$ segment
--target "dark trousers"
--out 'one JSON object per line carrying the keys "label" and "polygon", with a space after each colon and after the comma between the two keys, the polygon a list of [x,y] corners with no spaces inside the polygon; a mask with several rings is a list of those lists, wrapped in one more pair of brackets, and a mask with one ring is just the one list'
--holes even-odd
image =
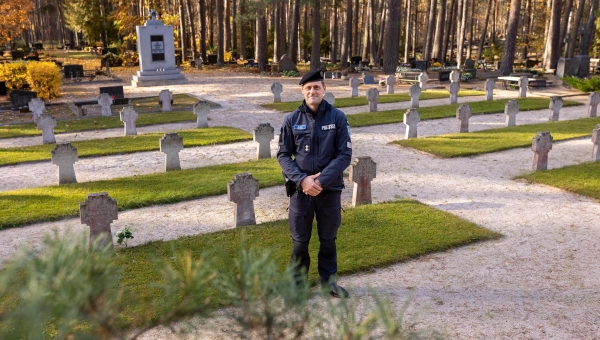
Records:
{"label": "dark trousers", "polygon": [[336,243],[337,232],[341,222],[341,191],[327,191],[323,190],[319,195],[313,197],[300,192],[290,197],[289,216],[289,221],[291,234],[294,245],[291,258],[292,264],[298,262],[298,269],[308,272],[310,264],[310,259],[308,248],[311,237],[313,222],[316,215],[318,233],[320,244],[318,256],[318,271],[322,282],[328,281],[331,277],[337,273],[337,260]]}

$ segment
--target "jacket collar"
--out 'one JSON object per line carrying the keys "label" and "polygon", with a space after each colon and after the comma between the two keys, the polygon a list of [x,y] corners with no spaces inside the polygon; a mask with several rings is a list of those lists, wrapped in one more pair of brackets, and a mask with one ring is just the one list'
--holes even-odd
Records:
{"label": "jacket collar", "polygon": [[306,104],[304,100],[299,108],[299,111],[313,115],[313,117],[316,117],[326,112],[332,107],[326,100],[322,100],[318,108],[318,112],[313,112]]}

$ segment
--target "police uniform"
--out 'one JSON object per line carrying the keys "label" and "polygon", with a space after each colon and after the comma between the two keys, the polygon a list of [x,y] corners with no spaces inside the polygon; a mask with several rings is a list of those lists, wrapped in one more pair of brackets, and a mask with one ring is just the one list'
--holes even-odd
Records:
{"label": "police uniform", "polygon": [[[322,100],[317,112],[313,112],[305,103],[284,118],[279,139],[278,160],[287,179],[294,182],[298,188],[296,192],[290,196],[289,215],[289,223],[293,243],[292,262],[299,261],[300,268],[305,267],[307,272],[310,264],[308,245],[311,238],[313,220],[316,215],[320,247],[318,257],[318,271],[322,282],[328,282],[337,272],[336,236],[341,222],[341,192],[344,187],[343,172],[350,164],[352,155],[352,147],[348,122],[344,113],[330,105],[327,101]],[[303,193],[300,184],[305,177],[319,173],[318,179],[323,190],[315,197]],[[301,85],[309,81],[322,80],[322,72],[314,71],[305,76],[301,81]]]}

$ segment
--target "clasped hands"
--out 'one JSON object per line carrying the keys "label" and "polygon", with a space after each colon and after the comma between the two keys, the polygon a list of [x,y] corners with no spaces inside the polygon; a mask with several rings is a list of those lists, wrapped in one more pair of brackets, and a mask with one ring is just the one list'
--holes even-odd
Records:
{"label": "clasped hands", "polygon": [[320,183],[317,178],[320,176],[320,171],[319,173],[305,177],[300,184],[302,189],[305,194],[312,196],[316,196],[323,190]]}

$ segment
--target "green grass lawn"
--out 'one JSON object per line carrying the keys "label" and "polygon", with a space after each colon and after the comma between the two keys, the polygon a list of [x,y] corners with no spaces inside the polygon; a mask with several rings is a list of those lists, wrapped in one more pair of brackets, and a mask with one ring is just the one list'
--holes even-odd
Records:
{"label": "green grass lawn", "polygon": [[526,147],[531,147],[533,139],[538,131],[550,131],[555,142],[558,141],[582,137],[591,135],[592,131],[600,121],[600,117],[544,123],[493,129],[468,133],[460,133],[405,140],[394,141],[394,143],[430,153],[444,158],[461,157],[493,152],[515,148]]}
{"label": "green grass lawn", "polygon": [[522,176],[516,178],[523,178],[529,181],[553,186],[568,191],[590,197],[600,201],[600,175],[600,162],[591,162],[549,170],[536,172]]}
{"label": "green grass lawn", "polygon": [[[78,149],[78,154],[80,158],[130,153],[160,150],[159,141],[165,133],[152,133],[134,136],[125,136],[75,142],[70,143]],[[194,129],[177,131],[179,135],[183,138],[184,147],[190,147],[229,143],[248,140],[252,140],[252,135],[240,129],[229,127],[213,127],[215,128]],[[51,150],[55,148],[55,144],[45,144],[33,146],[12,148],[0,148],[0,166],[11,165],[26,162],[49,160],[51,159]]]}
{"label": "green grass lawn", "polygon": [[231,181],[235,173],[249,172],[258,179],[261,187],[266,187],[283,184],[283,179],[279,165],[276,159],[263,160],[244,162],[161,173],[120,178],[108,180],[15,190],[11,191],[0,192],[0,229],[11,228],[44,221],[50,221],[78,215],[79,203],[84,201],[89,193],[100,192],[106,192],[118,202],[119,210],[133,209],[158,204],[174,203],[209,196],[227,193],[227,183]]}
{"label": "green grass lawn", "polygon": [[[479,241],[500,238],[500,234],[485,229],[450,214],[411,200],[402,200],[375,205],[366,205],[346,210],[342,214],[342,225],[339,231],[337,242],[339,275],[347,275],[353,273],[370,271],[432,252],[437,252]],[[131,304],[123,317],[125,322],[130,321],[137,315],[153,314],[153,301],[160,299],[161,293],[153,284],[161,282],[160,270],[164,265],[164,261],[173,261],[174,255],[186,250],[192,251],[193,257],[198,258],[204,254],[204,258],[209,260],[215,268],[233,268],[232,259],[238,256],[241,244],[258,250],[269,249],[282,271],[288,264],[292,247],[287,219],[259,225],[188,237],[166,242],[159,241],[132,248],[123,249],[116,253],[116,264],[123,268],[122,285],[126,288],[126,292],[137,304]],[[310,245],[310,253],[313,260],[308,277],[314,284],[318,279],[316,260],[318,249],[317,230]],[[207,293],[213,306],[217,307],[226,301],[225,297],[218,294],[214,288],[209,288]]]}
{"label": "green grass lawn", "polygon": [[[352,97],[350,98],[336,98],[335,103],[335,108],[340,108],[365,105],[368,105],[368,100],[364,97]],[[295,101],[291,102],[271,103],[260,105],[266,108],[273,109],[283,112],[290,112],[294,110],[302,104],[302,101]],[[410,101],[410,97],[408,93],[400,93],[398,94],[381,94],[378,101],[378,104]],[[422,92],[420,99],[421,100],[445,98],[449,98],[449,94],[447,91],[439,90],[427,90]],[[459,97],[468,96],[482,96],[486,93],[482,91],[467,90],[463,90],[458,93]]]}
{"label": "green grass lawn", "polygon": [[[369,112],[347,115],[350,126],[356,127],[403,122],[403,117],[408,109],[401,109],[397,110],[393,110],[374,112]],[[452,117],[456,117],[456,110],[460,104],[449,104],[445,105],[429,107],[423,107],[418,109],[422,120],[437,119]],[[472,114],[482,114],[503,113],[506,102],[510,99],[498,99],[500,100],[472,102],[469,103],[472,110]],[[528,111],[533,110],[548,109],[550,99],[546,98],[529,97],[517,99],[520,105],[520,111]],[[574,101],[564,100],[564,107],[570,106],[583,105]]]}

